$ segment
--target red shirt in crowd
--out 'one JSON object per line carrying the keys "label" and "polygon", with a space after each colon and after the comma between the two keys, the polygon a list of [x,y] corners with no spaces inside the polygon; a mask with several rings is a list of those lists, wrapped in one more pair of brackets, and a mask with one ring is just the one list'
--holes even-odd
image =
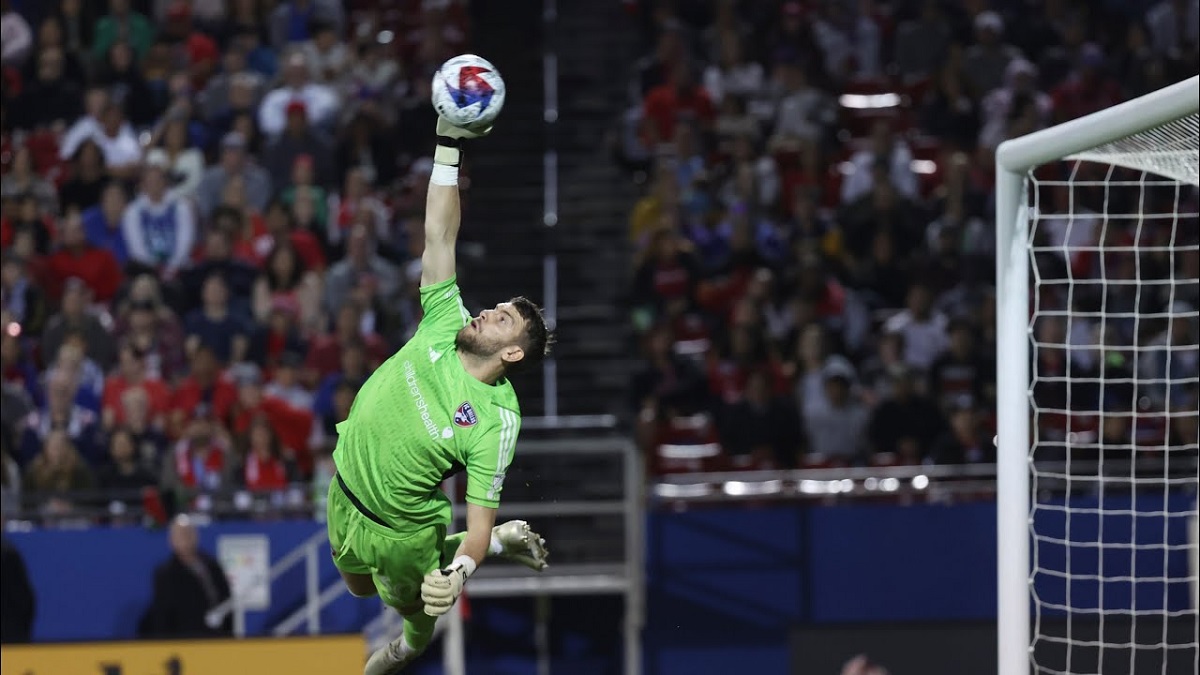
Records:
{"label": "red shirt in crowd", "polygon": [[72,277],[78,277],[91,290],[95,301],[107,303],[114,298],[123,280],[123,273],[120,265],[114,255],[106,249],[92,246],[85,246],[76,250],[60,249],[45,258],[45,268],[46,280],[50,296],[57,299],[61,294],[63,281]]}
{"label": "red shirt in crowd", "polygon": [[220,377],[209,387],[202,387],[194,376],[187,376],[177,387],[172,398],[170,407],[172,412],[182,417],[179,428],[194,417],[202,403],[207,403],[212,416],[223,423],[227,419],[237,398],[237,390],[234,384]]}
{"label": "red shirt in crowd", "polygon": [[[341,366],[342,345],[336,336],[326,335],[317,338],[313,341],[306,358],[305,366],[316,373],[320,379],[339,371]],[[371,364],[379,364],[388,358],[388,349],[382,338],[375,334],[361,335],[368,360]]]}
{"label": "red shirt in crowd", "polygon": [[312,458],[308,452],[308,437],[312,433],[313,417],[312,411],[293,407],[285,401],[265,395],[261,401],[255,408],[240,408],[234,412],[230,430],[235,434],[244,434],[248,432],[256,416],[264,415],[282,446],[292,451],[296,457],[296,465],[303,471],[308,471],[312,466]]}
{"label": "red shirt in crowd", "polygon": [[172,393],[165,383],[158,379],[145,378],[139,383],[130,383],[122,376],[117,374],[107,377],[102,395],[102,409],[107,414],[111,414],[116,424],[120,425],[125,422],[123,408],[121,399],[125,392],[131,388],[138,387],[144,389],[147,395],[151,417],[163,416],[171,409]]}
{"label": "red shirt in crowd", "polygon": [[681,117],[687,117],[706,124],[715,120],[715,109],[706,91],[700,87],[692,87],[682,92],[672,84],[667,83],[654,88],[646,96],[644,102],[644,114],[655,136],[648,140],[656,142],[667,142],[674,138],[676,125]]}
{"label": "red shirt in crowd", "polygon": [[284,489],[288,483],[288,478],[286,465],[283,460],[277,457],[260,457],[259,452],[251,452],[246,460],[243,473],[244,484],[248,489],[266,491]]}

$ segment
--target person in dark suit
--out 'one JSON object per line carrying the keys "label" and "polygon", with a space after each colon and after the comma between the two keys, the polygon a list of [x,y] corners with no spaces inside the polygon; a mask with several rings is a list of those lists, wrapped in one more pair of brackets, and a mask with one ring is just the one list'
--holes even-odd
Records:
{"label": "person in dark suit", "polygon": [[29,579],[23,557],[8,538],[0,538],[0,643],[6,644],[30,642],[35,611],[35,595]]}
{"label": "person in dark suit", "polygon": [[229,636],[232,632],[230,613],[214,613],[214,609],[231,596],[230,586],[225,573],[216,559],[199,548],[197,531],[189,516],[181,514],[171,522],[169,540],[173,555],[156,569],[154,576],[154,587],[151,605],[142,618],[139,632],[144,637],[164,638]]}

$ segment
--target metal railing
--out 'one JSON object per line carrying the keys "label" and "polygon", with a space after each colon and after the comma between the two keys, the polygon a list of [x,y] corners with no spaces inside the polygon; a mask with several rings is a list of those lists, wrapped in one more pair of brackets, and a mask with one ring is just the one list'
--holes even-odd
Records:
{"label": "metal railing", "polygon": [[[509,565],[483,565],[472,577],[465,590],[467,598],[536,597],[535,640],[538,675],[549,675],[551,658],[548,637],[549,598],[556,596],[621,595],[625,598],[623,672],[629,675],[641,673],[641,631],[644,620],[643,543],[644,515],[642,461],[634,444],[626,438],[614,436],[600,439],[565,439],[521,441],[515,455],[520,459],[568,455],[574,457],[614,457],[621,462],[621,499],[557,501],[551,504],[535,502],[501,502],[499,520],[511,518],[536,519],[535,530],[549,519],[579,516],[618,516],[622,518],[623,554],[619,563],[557,563],[552,560],[549,568],[538,574]],[[443,637],[443,666],[448,675],[465,675],[460,616],[455,612],[439,623],[435,631]],[[365,630],[370,646],[376,648],[399,635],[403,624],[393,610],[385,607]],[[465,520],[465,513],[456,508],[449,532]],[[448,493],[453,494],[453,486],[447,486]]]}
{"label": "metal railing", "polygon": [[[270,566],[265,578],[250,580],[256,584],[271,584],[302,561],[305,565],[305,602],[301,609],[284,621],[307,622],[308,634],[320,634],[320,610],[327,602],[323,603],[320,581],[320,555],[327,547],[328,537],[324,531],[318,531]],[[209,612],[223,621],[226,615],[232,613],[233,632],[235,637],[241,638],[246,636],[245,623],[246,610],[236,588],[229,598]],[[281,632],[276,628],[274,635],[285,635],[295,630],[295,625],[289,630]]]}

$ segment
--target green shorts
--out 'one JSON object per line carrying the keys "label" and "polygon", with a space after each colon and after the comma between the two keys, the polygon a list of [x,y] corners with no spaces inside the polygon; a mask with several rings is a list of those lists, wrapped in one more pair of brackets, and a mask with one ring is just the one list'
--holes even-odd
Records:
{"label": "green shorts", "polygon": [[336,568],[348,573],[372,575],[379,595],[387,605],[398,608],[415,605],[420,602],[420,589],[425,574],[439,568],[446,531],[444,526],[432,526],[410,533],[397,532],[366,517],[351,502],[334,478],[329,489],[327,504],[327,530]]}

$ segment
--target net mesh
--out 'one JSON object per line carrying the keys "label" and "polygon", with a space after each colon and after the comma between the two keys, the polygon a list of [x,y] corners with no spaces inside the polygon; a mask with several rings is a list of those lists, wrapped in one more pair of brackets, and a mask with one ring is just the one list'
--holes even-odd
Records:
{"label": "net mesh", "polygon": [[1200,674],[1196,588],[1197,405],[1200,382],[1200,244],[1198,193],[1198,119],[1195,115],[1030,171],[1027,184],[1030,231],[1032,367],[1028,397],[1032,412],[1030,456],[1032,561],[1030,583],[1035,613],[1031,654],[1034,672],[1072,675],[1128,673]]}

